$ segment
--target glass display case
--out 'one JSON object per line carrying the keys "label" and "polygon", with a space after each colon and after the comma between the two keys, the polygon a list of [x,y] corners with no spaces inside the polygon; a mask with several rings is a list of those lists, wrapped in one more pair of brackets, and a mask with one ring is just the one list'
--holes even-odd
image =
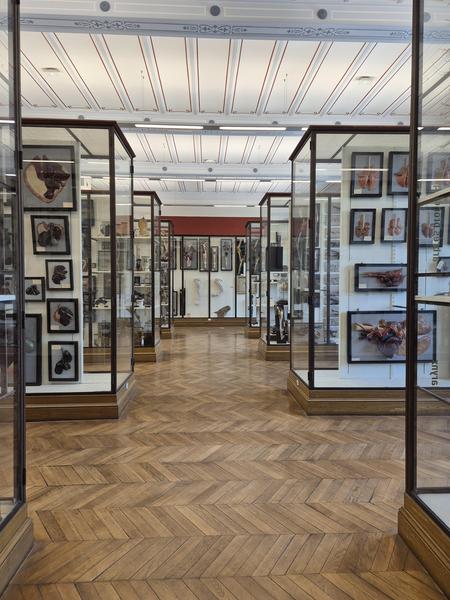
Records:
{"label": "glass display case", "polygon": [[[429,18],[437,10],[430,0],[414,1],[413,40],[413,78],[411,112],[411,173],[409,200],[407,331],[415,334],[407,338],[406,421],[406,486],[405,503],[399,514],[399,533],[446,593],[450,595],[449,565],[450,561],[450,379],[450,114],[448,106],[449,40],[436,44],[430,34],[434,20]],[[450,5],[439,8],[439,20],[448,24],[450,18]],[[430,343],[432,348],[431,361],[423,366],[423,356]],[[425,315],[434,315],[428,322]]]}
{"label": "glass display case", "polygon": [[134,299],[134,333],[136,362],[156,362],[160,340],[161,302],[161,201],[155,192],[136,192],[134,194],[134,277],[133,281]]}
{"label": "glass display case", "polygon": [[161,273],[160,277],[161,317],[161,324],[160,333],[162,338],[170,338],[172,334],[173,324],[173,301],[172,294],[173,288],[174,270],[172,266],[172,261],[174,250],[174,244],[173,225],[171,221],[161,220],[160,230],[161,234],[161,246],[160,265]]}
{"label": "glass display case", "polygon": [[290,205],[291,195],[282,193],[267,193],[260,202],[261,258],[260,289],[260,336],[259,351],[261,356],[268,360],[289,360],[289,349],[290,281]]}
{"label": "glass display case", "polygon": [[[292,187],[291,244],[292,254],[291,365],[288,388],[307,412],[354,413],[397,413],[404,409],[407,260],[407,215],[409,127],[391,127],[313,126],[308,129],[292,156]],[[420,370],[426,374],[435,356],[435,339],[431,335],[420,356]],[[421,315],[425,328],[432,328],[437,313],[425,310]]]}
{"label": "glass display case", "polygon": [[98,418],[117,418],[134,390],[133,367],[133,234],[132,165],[134,153],[116,123],[103,121],[23,119],[23,177],[25,284],[26,311],[36,344],[36,350],[27,356],[26,392],[28,413],[32,419]]}
{"label": "glass display case", "polygon": [[[198,324],[246,324],[246,293],[247,245],[245,236],[184,235],[174,237],[174,271],[173,304],[179,317],[177,324],[188,325],[194,322]],[[174,305],[176,298],[178,306]]]}
{"label": "glass display case", "polygon": [[[2,85],[0,89],[0,272],[0,501],[0,562],[2,574],[0,578],[0,595],[30,549],[33,541],[31,524],[26,514],[25,495],[25,448],[24,391],[25,355],[36,351],[26,320],[21,321],[24,313],[23,292],[22,213],[19,158],[20,138],[20,89],[17,75],[20,71],[19,56],[19,26],[18,3],[4,0],[0,5],[0,27],[2,34],[2,43],[0,47],[0,62],[2,66]],[[10,542],[15,536],[14,547]]]}
{"label": "glass display case", "polygon": [[247,294],[246,298],[248,323],[247,324],[247,337],[252,338],[260,338],[260,286],[261,264],[261,227],[259,221],[249,221],[246,225],[247,262],[246,271],[246,282]]}

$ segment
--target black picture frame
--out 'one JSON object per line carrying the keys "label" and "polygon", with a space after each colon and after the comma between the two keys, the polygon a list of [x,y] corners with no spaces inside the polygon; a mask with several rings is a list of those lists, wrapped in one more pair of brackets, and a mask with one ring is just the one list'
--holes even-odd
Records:
{"label": "black picture frame", "polygon": [[[48,378],[49,382],[76,382],[79,378],[79,359],[78,342],[70,340],[63,340],[59,341],[48,341]],[[72,372],[72,376],[58,376],[55,372],[55,368],[62,356],[62,350],[68,350],[72,356],[71,367],[69,370],[63,369],[61,375],[67,374]],[[54,356],[54,350],[60,352],[60,358],[56,360],[58,357]]]}
{"label": "black picture frame", "polygon": [[[373,292],[386,292],[390,293],[400,291],[406,291],[407,263],[356,263],[354,266],[354,288],[356,293]],[[365,271],[372,273],[380,273],[394,271],[398,271],[400,268],[403,278],[399,285],[394,286],[384,285],[381,283],[377,286],[375,282],[378,281],[376,277],[370,278],[366,278],[366,282],[362,281]]]}
{"label": "black picture frame", "polygon": [[[375,343],[359,337],[358,341],[364,341],[365,344],[372,347],[374,359],[370,360],[366,357],[362,359],[354,356],[353,347],[355,343],[355,336],[360,335],[353,328],[354,323],[358,322],[363,323],[365,317],[371,316],[370,324],[378,324],[379,320],[395,316],[392,320],[398,321],[406,321],[406,310],[391,310],[383,311],[379,310],[377,311],[347,311],[347,362],[350,364],[403,364],[407,361],[404,355],[400,358],[388,357],[383,355]],[[437,319],[435,310],[423,310],[418,312],[418,316],[428,318],[431,326],[432,339],[430,344],[431,348],[431,352],[428,358],[418,358],[416,362],[425,363],[434,362],[436,359],[436,327]],[[429,333],[417,336],[419,340]],[[358,321],[353,321],[353,316],[357,316]]]}
{"label": "black picture frame", "polygon": [[439,256],[436,261],[435,263],[436,273],[450,273],[450,256]]}
{"label": "black picture frame", "polygon": [[[42,318],[41,314],[25,313],[25,341],[24,345],[25,349],[24,357],[25,381],[25,386],[40,386],[42,383]],[[30,376],[34,372],[34,377]],[[34,347],[30,348],[32,344]]]}
{"label": "black picture frame", "polygon": [[[78,298],[52,298],[47,300],[47,331],[49,334],[58,333],[79,333],[79,319]],[[66,326],[59,324],[54,318],[54,312],[57,308],[66,306],[72,311],[74,317],[70,324],[72,326]]]}
{"label": "black picture frame", "polygon": [[[407,235],[407,208],[382,208],[381,225],[381,232],[380,241],[383,243],[406,243]],[[391,219],[401,219],[401,233],[397,234],[395,230],[398,226],[398,224],[391,223]],[[393,231],[387,231],[393,227]]]}
{"label": "black picture frame", "polygon": [[174,317],[178,316],[179,309],[178,304],[178,291],[174,290],[172,292],[172,317]]}
{"label": "black picture frame", "polygon": [[218,272],[219,270],[219,247],[217,246],[210,246],[210,271],[213,272]]}
{"label": "black picture frame", "polygon": [[205,237],[201,237],[198,241],[199,251],[199,272],[208,272],[210,264],[209,247],[209,238]]}
{"label": "black picture frame", "polygon": [[[445,211],[444,207],[421,207],[418,212],[419,216],[418,233],[418,242],[420,247],[432,247],[435,245],[434,234],[434,227],[436,223],[436,216],[439,215],[438,220],[441,224],[439,230],[439,247],[443,246],[444,223],[445,215]],[[433,224],[428,216],[425,220],[424,215],[434,214],[435,218]],[[431,230],[428,228],[432,226]],[[427,229],[424,228],[428,225]]]}
{"label": "black picture frame", "polygon": [[226,272],[233,271],[233,242],[232,238],[220,238],[220,270]]}
{"label": "black picture frame", "polygon": [[430,153],[427,160],[427,177],[426,192],[429,194],[444,190],[448,185],[448,181],[440,181],[441,179],[450,179],[450,152],[444,153],[440,152],[438,153]]}
{"label": "black picture frame", "polygon": [[[74,147],[70,145],[27,145],[23,145],[23,154],[22,191],[24,211],[77,211],[77,197]],[[62,185],[62,173],[68,177]],[[60,164],[57,158],[51,158],[54,154],[59,155]],[[34,160],[38,155],[44,162]],[[65,152],[65,156],[61,160],[61,157]],[[54,199],[50,198],[53,192]],[[59,166],[59,171],[54,166]],[[44,171],[47,166],[47,172]],[[58,192],[58,183],[60,187]],[[50,197],[45,199],[46,195]]]}
{"label": "black picture frame", "polygon": [[[350,209],[350,237],[349,242],[351,245],[356,244],[374,244],[375,240],[376,216],[376,209]],[[369,214],[371,215],[371,227],[369,231],[370,235],[362,236],[365,239],[361,239],[361,236],[356,235],[357,222],[360,214],[366,215]],[[364,216],[363,218],[365,219],[368,217]]]}
{"label": "black picture frame", "polygon": [[14,262],[14,246],[13,242],[15,238],[15,234],[12,217],[12,214],[8,212],[0,215],[0,262],[3,269],[9,269],[13,270]]}
{"label": "black picture frame", "polygon": [[236,240],[235,248],[236,266],[235,271],[237,276],[244,275],[247,262],[247,244],[245,239],[241,238]]}
{"label": "black picture frame", "polygon": [[[69,218],[65,215],[36,215],[32,214],[30,217],[31,221],[33,250],[33,254],[40,256],[44,255],[63,256],[71,255],[69,225]],[[49,232],[51,223],[52,225],[63,225],[63,239],[58,241],[56,245],[42,246],[39,243],[39,235],[41,234],[36,231],[40,224],[45,224],[47,227],[47,232]]]}
{"label": "black picture frame", "polygon": [[172,270],[176,270],[177,268],[177,241],[174,237],[172,240],[171,247],[171,254],[170,269]]}
{"label": "black picture frame", "polygon": [[[46,297],[45,290],[46,290],[45,279],[44,277],[36,277],[26,276],[24,279],[24,298],[26,302],[44,302]],[[40,293],[38,295],[29,293],[27,293],[28,289],[32,286],[36,286]]]}
{"label": "black picture frame", "polygon": [[408,196],[409,161],[409,152],[390,151],[388,157],[388,195],[397,196]]}
{"label": "black picture frame", "polygon": [[183,270],[198,270],[198,238],[194,237],[184,237],[181,247],[181,264]]}
{"label": "black picture frame", "polygon": [[[74,291],[73,263],[72,259],[64,259],[60,260],[54,259],[48,259],[45,261],[46,269],[46,287],[47,291]],[[55,267],[65,268],[66,272],[65,275],[63,270],[60,270],[60,277],[58,278],[65,277],[61,281],[61,285],[56,284],[54,278],[58,279],[57,273],[55,273]]]}
{"label": "black picture frame", "polygon": [[[351,175],[350,198],[378,198],[382,196],[383,176],[383,168],[384,156],[383,152],[353,152],[351,156]],[[365,171],[366,184],[371,174],[378,173],[378,179],[375,191],[368,190],[362,185],[363,177],[363,171]],[[367,166],[357,164],[366,157]]]}

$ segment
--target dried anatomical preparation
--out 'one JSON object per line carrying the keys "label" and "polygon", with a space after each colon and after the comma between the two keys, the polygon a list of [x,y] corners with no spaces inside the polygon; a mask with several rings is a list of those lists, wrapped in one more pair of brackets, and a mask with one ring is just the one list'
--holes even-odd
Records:
{"label": "dried anatomical preparation", "polygon": [[25,169],[24,176],[25,182],[29,190],[42,201],[48,204],[52,203],[66,185],[71,176],[59,162],[50,160],[46,154],[41,155],[35,155],[32,160]]}
{"label": "dried anatomical preparation", "polygon": [[388,288],[393,288],[399,286],[405,279],[405,274],[402,268],[385,271],[379,271],[367,272],[362,274],[363,277],[375,278],[382,284]]}

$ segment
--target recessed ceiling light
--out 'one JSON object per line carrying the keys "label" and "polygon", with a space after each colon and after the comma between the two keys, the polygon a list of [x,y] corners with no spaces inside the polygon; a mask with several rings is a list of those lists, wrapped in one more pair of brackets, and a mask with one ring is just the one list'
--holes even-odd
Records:
{"label": "recessed ceiling light", "polygon": [[48,67],[43,67],[41,70],[46,73],[49,74],[54,74],[59,73],[61,72],[59,68],[52,66],[46,66]]}
{"label": "recessed ceiling light", "polygon": [[204,162],[207,163],[214,163],[218,162],[214,159],[210,158],[208,158],[204,159]]}
{"label": "recessed ceiling light", "polygon": [[365,84],[370,83],[376,79],[376,77],[375,76],[365,75],[360,75],[362,76],[355,77],[355,81],[360,82],[358,83]]}

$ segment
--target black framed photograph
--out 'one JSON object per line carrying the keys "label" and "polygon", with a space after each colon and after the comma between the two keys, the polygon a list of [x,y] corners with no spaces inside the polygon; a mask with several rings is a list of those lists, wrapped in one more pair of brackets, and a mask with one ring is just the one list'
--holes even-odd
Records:
{"label": "black framed photograph", "polygon": [[[406,350],[406,311],[348,311],[347,353],[348,363],[400,363],[405,362]],[[417,349],[419,362],[431,362],[436,360],[436,310],[431,310],[418,311],[417,330]]]}
{"label": "black framed photograph", "polygon": [[59,210],[75,211],[77,207],[77,202],[74,147],[69,145],[23,145],[23,183],[22,190],[24,211]]}
{"label": "black framed photograph", "polygon": [[381,233],[381,242],[393,242],[402,243],[406,242],[407,226],[407,208],[401,208],[393,209],[389,208],[382,208]]}
{"label": "black framed photograph", "polygon": [[40,255],[49,254],[54,255],[71,255],[70,246],[69,219],[67,216],[55,215],[31,215],[32,240],[33,244],[33,255]]}
{"label": "black framed photograph", "polygon": [[236,275],[239,276],[244,275],[245,271],[246,260],[247,252],[247,247],[246,240],[241,238],[236,241]]}
{"label": "black framed photograph", "polygon": [[41,302],[45,301],[45,277],[24,277],[24,297],[26,302]]}
{"label": "black framed photograph", "polygon": [[205,272],[209,271],[209,238],[205,237],[201,237],[203,238],[199,238],[199,269],[201,272]]}
{"label": "black framed photograph", "polygon": [[233,271],[233,240],[230,238],[222,238],[220,241],[220,271]]}
{"label": "black framed photograph", "polygon": [[387,264],[375,263],[358,263],[354,265],[355,269],[355,292],[364,292],[371,291],[378,292],[406,291],[407,265],[403,263],[391,263]]}
{"label": "black framed photograph", "polygon": [[48,333],[78,333],[79,329],[78,299],[53,298],[47,300],[47,329]]}
{"label": "black framed photograph", "polygon": [[198,270],[198,239],[193,237],[184,237],[183,240],[181,252],[182,252],[181,258],[182,268],[184,270]]}
{"label": "black framed photograph", "polygon": [[419,223],[418,228],[419,246],[425,247],[442,246],[443,244],[444,220],[445,213],[444,211],[444,207],[423,207],[419,209]]}
{"label": "black framed photograph", "polygon": [[41,385],[42,381],[42,316],[39,314],[25,314],[25,339],[24,343],[25,355],[25,384],[28,386],[36,386]]}
{"label": "black framed photograph", "polygon": [[435,272],[440,273],[446,273],[450,272],[450,257],[439,256],[435,261]]}
{"label": "black framed photograph", "polygon": [[211,246],[210,249],[210,268],[211,272],[218,272],[219,270],[219,247],[217,246]]}
{"label": "black framed photograph", "polygon": [[408,195],[409,158],[409,152],[389,152],[388,171],[388,195]]}
{"label": "black framed photograph", "polygon": [[429,194],[441,191],[449,187],[450,173],[450,153],[433,153],[428,156],[427,167],[427,182],[426,189]]}
{"label": "black framed photograph", "polygon": [[0,261],[4,268],[13,267],[13,228],[12,217],[10,213],[6,214],[0,215]]}
{"label": "black framed photograph", "polygon": [[173,238],[172,240],[171,249],[171,254],[170,269],[172,270],[176,270],[177,268],[177,246],[178,242],[177,240]]}
{"label": "black framed photograph", "polygon": [[375,239],[376,209],[351,209],[350,214],[350,244],[374,244]]}
{"label": "black framed photograph", "polygon": [[353,152],[351,156],[351,180],[350,195],[353,198],[376,197],[382,197],[383,169],[383,162],[384,156],[382,152]]}
{"label": "black framed photograph", "polygon": [[46,261],[46,286],[48,291],[62,290],[71,291],[74,289],[73,269],[73,263],[71,259],[64,260],[48,259]]}
{"label": "black framed photograph", "polygon": [[76,382],[79,378],[79,365],[78,342],[74,341],[52,341],[48,343],[48,378],[50,382]]}

